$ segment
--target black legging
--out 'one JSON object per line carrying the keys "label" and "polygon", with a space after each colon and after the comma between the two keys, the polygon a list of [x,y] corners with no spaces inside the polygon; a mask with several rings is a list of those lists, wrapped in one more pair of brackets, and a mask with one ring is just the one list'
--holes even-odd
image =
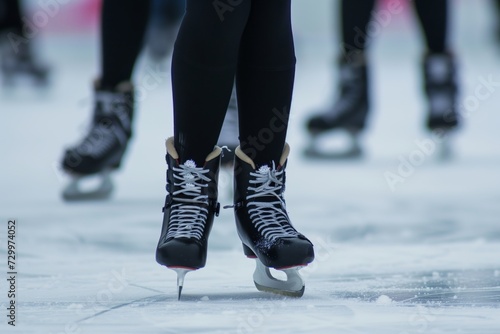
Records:
{"label": "black legging", "polygon": [[[367,25],[369,24],[376,0],[343,0],[341,3],[343,48],[346,55],[356,51],[363,51],[366,47]],[[426,40],[428,51],[432,53],[443,53],[447,48],[448,4],[448,0],[413,0]]]}
{"label": "black legging", "polygon": [[104,88],[113,88],[119,83],[123,81],[129,81],[131,77],[134,65],[143,44],[143,40],[149,14],[150,0],[123,0],[119,1],[113,0],[104,0],[102,4],[101,19],[101,83]]}
{"label": "black legging", "polygon": [[206,157],[213,149],[217,141],[228,105],[235,76],[238,96],[240,144],[242,149],[258,165],[279,161],[284,146],[291,102],[295,70],[295,58],[290,16],[290,0],[221,0],[213,1],[187,0],[186,13],[181,26],[174,50],[172,66],[172,74],[174,109],[174,130],[175,146],[182,162],[192,158],[199,165],[203,165]]}
{"label": "black legging", "polygon": [[[113,88],[119,83],[123,81],[130,81],[135,63],[143,45],[144,36],[147,26],[149,20],[158,20],[163,19],[162,24],[169,26],[177,25],[184,13],[184,0],[156,0],[153,5],[150,0],[104,0],[102,5],[101,20],[101,83],[104,88]],[[150,10],[162,11],[151,17]]]}
{"label": "black legging", "polygon": [[21,17],[20,7],[19,0],[0,0],[0,31],[2,32],[4,31],[23,35],[22,29],[23,27],[23,23]]}

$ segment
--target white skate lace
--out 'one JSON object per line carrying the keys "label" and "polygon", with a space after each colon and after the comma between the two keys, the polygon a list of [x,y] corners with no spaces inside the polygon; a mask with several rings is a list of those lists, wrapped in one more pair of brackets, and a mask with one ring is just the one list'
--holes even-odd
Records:
{"label": "white skate lace", "polygon": [[[299,234],[291,225],[286,212],[286,206],[283,198],[279,193],[283,183],[283,176],[284,170],[276,171],[273,161],[273,166],[272,170],[269,166],[262,166],[255,172],[249,174],[256,178],[248,183],[255,184],[254,188],[250,185],[248,189],[255,192],[254,194],[247,196],[247,206],[249,209],[248,213],[256,228],[266,239],[275,240],[279,238],[295,237]],[[276,201],[261,200],[266,197],[274,197]]]}
{"label": "white skate lace", "polygon": [[208,183],[202,183],[199,181],[210,181],[210,178],[205,175],[210,171],[208,169],[198,168],[193,160],[188,160],[177,168],[173,167],[174,177],[178,182],[174,182],[174,186],[182,188],[172,193],[176,203],[171,206],[171,212],[168,232],[165,238],[192,238],[201,239],[208,215],[208,195],[201,194],[202,188],[208,187]]}

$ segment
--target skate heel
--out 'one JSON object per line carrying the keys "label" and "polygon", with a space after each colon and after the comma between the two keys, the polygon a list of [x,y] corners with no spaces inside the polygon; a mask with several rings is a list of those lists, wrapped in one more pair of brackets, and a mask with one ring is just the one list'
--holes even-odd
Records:
{"label": "skate heel", "polygon": [[244,244],[242,244],[243,248],[243,251],[246,257],[254,259],[257,258],[256,254],[247,246]]}

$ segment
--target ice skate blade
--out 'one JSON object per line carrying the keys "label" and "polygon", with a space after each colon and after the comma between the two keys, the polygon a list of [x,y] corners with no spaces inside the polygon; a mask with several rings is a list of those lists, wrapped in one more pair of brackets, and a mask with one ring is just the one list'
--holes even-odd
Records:
{"label": "ice skate blade", "polygon": [[174,270],[177,274],[177,280],[178,296],[178,300],[180,300],[184,283],[184,279],[186,274],[195,269],[181,268],[175,268],[172,267],[168,268]]}
{"label": "ice skate blade", "polygon": [[104,172],[99,175],[100,180],[99,184],[96,188],[88,190],[82,190],[81,183],[87,178],[84,176],[76,176],[68,185],[63,191],[62,196],[65,201],[77,201],[100,200],[104,200],[109,198],[113,190],[113,183],[110,176],[110,171]]}
{"label": "ice skate blade", "polygon": [[309,147],[304,150],[304,156],[309,158],[329,160],[344,160],[361,158],[363,155],[361,148],[357,147],[341,152],[324,152],[317,149],[313,147]]}
{"label": "ice skate blade", "polygon": [[26,87],[43,88],[47,88],[50,84],[49,79],[47,75],[35,75],[27,73],[21,72],[23,73],[3,73],[2,81],[1,82],[3,87]]}
{"label": "ice skate blade", "polygon": [[282,270],[287,276],[287,280],[281,280],[273,277],[268,267],[264,266],[260,260],[256,259],[256,268],[253,275],[254,283],[256,287],[259,291],[268,292],[280,295],[299,298],[303,296],[305,289],[305,285],[303,280],[298,271],[303,266],[299,266]]}
{"label": "ice skate blade", "polygon": [[304,151],[304,155],[309,158],[317,159],[334,160],[343,160],[354,159],[362,157],[363,153],[359,138],[359,131],[344,129],[343,133],[347,136],[348,143],[347,148],[339,149],[331,149],[321,148],[320,142],[322,137],[324,138],[323,134],[319,133],[311,134],[311,137],[309,145]]}
{"label": "ice skate blade", "polygon": [[434,132],[431,134],[434,145],[432,148],[433,150],[428,153],[432,154],[432,158],[438,163],[446,163],[452,160],[456,157],[454,149],[454,142],[457,130],[453,128],[448,129],[446,128],[444,129],[436,128],[430,130]]}
{"label": "ice skate blade", "polygon": [[437,160],[441,162],[446,162],[452,160],[453,156],[453,154],[452,150],[450,146],[445,145],[440,147],[439,146],[437,153]]}
{"label": "ice skate blade", "polygon": [[449,161],[453,159],[453,150],[451,140],[449,137],[445,137],[440,144],[439,142],[436,148],[436,154],[437,160],[441,162],[445,162]]}

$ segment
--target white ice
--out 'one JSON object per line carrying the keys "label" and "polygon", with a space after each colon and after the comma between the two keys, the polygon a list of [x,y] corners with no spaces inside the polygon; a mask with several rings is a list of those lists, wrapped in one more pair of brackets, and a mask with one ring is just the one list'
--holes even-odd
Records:
{"label": "white ice", "polygon": [[[224,210],[213,226],[206,268],[187,274],[181,302],[177,300],[174,272],[158,265],[153,256],[161,224],[165,182],[164,139],[173,133],[169,76],[157,77],[158,86],[146,88],[147,65],[142,61],[137,71],[137,85],[144,89],[135,124],[135,135],[122,170],[114,177],[118,189],[111,200],[99,203],[64,203],[59,195],[68,178],[57,168],[65,146],[77,141],[83,134],[90,115],[91,80],[97,75],[98,42],[95,36],[44,35],[41,44],[44,54],[55,66],[53,86],[39,93],[28,89],[1,89],[0,94],[0,222],[0,333],[500,333],[500,85],[494,85],[490,96],[471,106],[464,115],[464,126],[455,138],[455,159],[442,164],[434,154],[423,153],[416,142],[432,139],[424,130],[425,104],[421,91],[420,70],[421,43],[415,19],[405,23],[397,17],[384,27],[373,46],[372,86],[375,106],[363,142],[368,153],[363,160],[347,162],[308,161],[301,156],[307,137],[302,124],[311,111],[324,105],[333,88],[332,60],[338,43],[330,31],[330,1],[295,1],[294,13],[298,61],[292,120],[288,137],[292,150],[288,168],[287,205],[295,226],[315,243],[316,261],[303,271],[307,287],[302,299],[285,298],[258,292],[251,281],[255,262],[244,257],[230,210]],[[500,53],[491,37],[494,18],[486,1],[453,1],[453,38],[461,64],[461,103],[472,103],[482,79],[500,82]],[[7,325],[6,239],[8,219],[17,219],[17,327]],[[423,157],[392,190],[384,176],[387,171],[398,173],[402,160]],[[221,175],[221,187],[228,187],[228,176]],[[221,197],[222,205],[231,203],[226,192]]]}

